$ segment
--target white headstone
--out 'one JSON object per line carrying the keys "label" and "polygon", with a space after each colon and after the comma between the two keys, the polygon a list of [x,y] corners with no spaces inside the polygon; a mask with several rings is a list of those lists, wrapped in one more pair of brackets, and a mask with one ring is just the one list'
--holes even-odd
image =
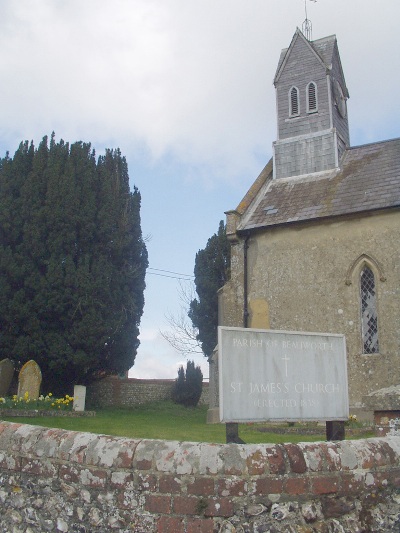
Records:
{"label": "white headstone", "polygon": [[343,335],[292,332],[223,327],[219,327],[219,374],[220,418],[221,422],[239,422],[273,420],[285,420],[289,421],[304,420],[347,420],[349,415],[347,371],[345,339]]}
{"label": "white headstone", "polygon": [[73,410],[76,411],[85,411],[85,407],[86,387],[81,385],[75,385],[74,387],[74,391]]}

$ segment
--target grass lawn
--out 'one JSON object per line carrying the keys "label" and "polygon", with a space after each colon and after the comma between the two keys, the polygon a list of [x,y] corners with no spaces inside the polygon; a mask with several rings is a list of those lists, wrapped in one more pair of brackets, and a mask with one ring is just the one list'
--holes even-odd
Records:
{"label": "grass lawn", "polygon": [[[226,443],[225,424],[206,424],[207,405],[194,408],[186,408],[171,402],[163,402],[129,409],[106,409],[98,410],[95,417],[81,417],[77,418],[59,417],[2,417],[3,420],[49,427],[129,437],[139,439],[160,439],[184,441]],[[321,431],[320,435],[308,435],[299,433],[279,434],[258,431],[257,428],[264,424],[239,424],[239,436],[247,443],[266,443],[299,442],[325,440],[325,426],[320,426]],[[358,437],[365,437],[372,436],[372,433],[365,433]]]}

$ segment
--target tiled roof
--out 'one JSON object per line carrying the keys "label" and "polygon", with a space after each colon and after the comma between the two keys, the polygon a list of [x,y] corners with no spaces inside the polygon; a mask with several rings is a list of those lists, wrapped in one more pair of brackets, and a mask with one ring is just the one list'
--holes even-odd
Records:
{"label": "tiled roof", "polygon": [[391,208],[400,207],[400,138],[351,148],[347,149],[343,157],[340,169],[307,176],[273,179],[271,170],[257,194],[248,208],[243,214],[238,226],[238,231],[267,227],[301,221],[308,221]]}

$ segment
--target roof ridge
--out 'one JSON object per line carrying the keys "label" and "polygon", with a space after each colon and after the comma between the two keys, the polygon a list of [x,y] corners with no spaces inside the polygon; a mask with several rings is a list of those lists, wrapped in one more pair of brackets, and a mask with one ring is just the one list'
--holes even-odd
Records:
{"label": "roof ridge", "polygon": [[393,138],[384,140],[367,143],[366,143],[359,145],[347,147],[346,150],[347,151],[364,147],[380,144],[387,143],[387,142],[400,141],[400,137],[397,137]]}

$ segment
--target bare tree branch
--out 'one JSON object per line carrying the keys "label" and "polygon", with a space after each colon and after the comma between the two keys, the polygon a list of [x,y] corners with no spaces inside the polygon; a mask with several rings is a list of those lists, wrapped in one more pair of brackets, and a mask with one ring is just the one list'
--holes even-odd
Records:
{"label": "bare tree branch", "polygon": [[171,330],[159,331],[162,336],[171,346],[181,354],[185,356],[196,354],[203,354],[200,343],[197,338],[198,334],[198,329],[193,326],[188,316],[188,312],[190,307],[190,303],[195,297],[195,290],[193,282],[185,285],[180,281],[179,294],[179,299],[181,303],[181,309],[179,315],[169,314],[165,316]]}

